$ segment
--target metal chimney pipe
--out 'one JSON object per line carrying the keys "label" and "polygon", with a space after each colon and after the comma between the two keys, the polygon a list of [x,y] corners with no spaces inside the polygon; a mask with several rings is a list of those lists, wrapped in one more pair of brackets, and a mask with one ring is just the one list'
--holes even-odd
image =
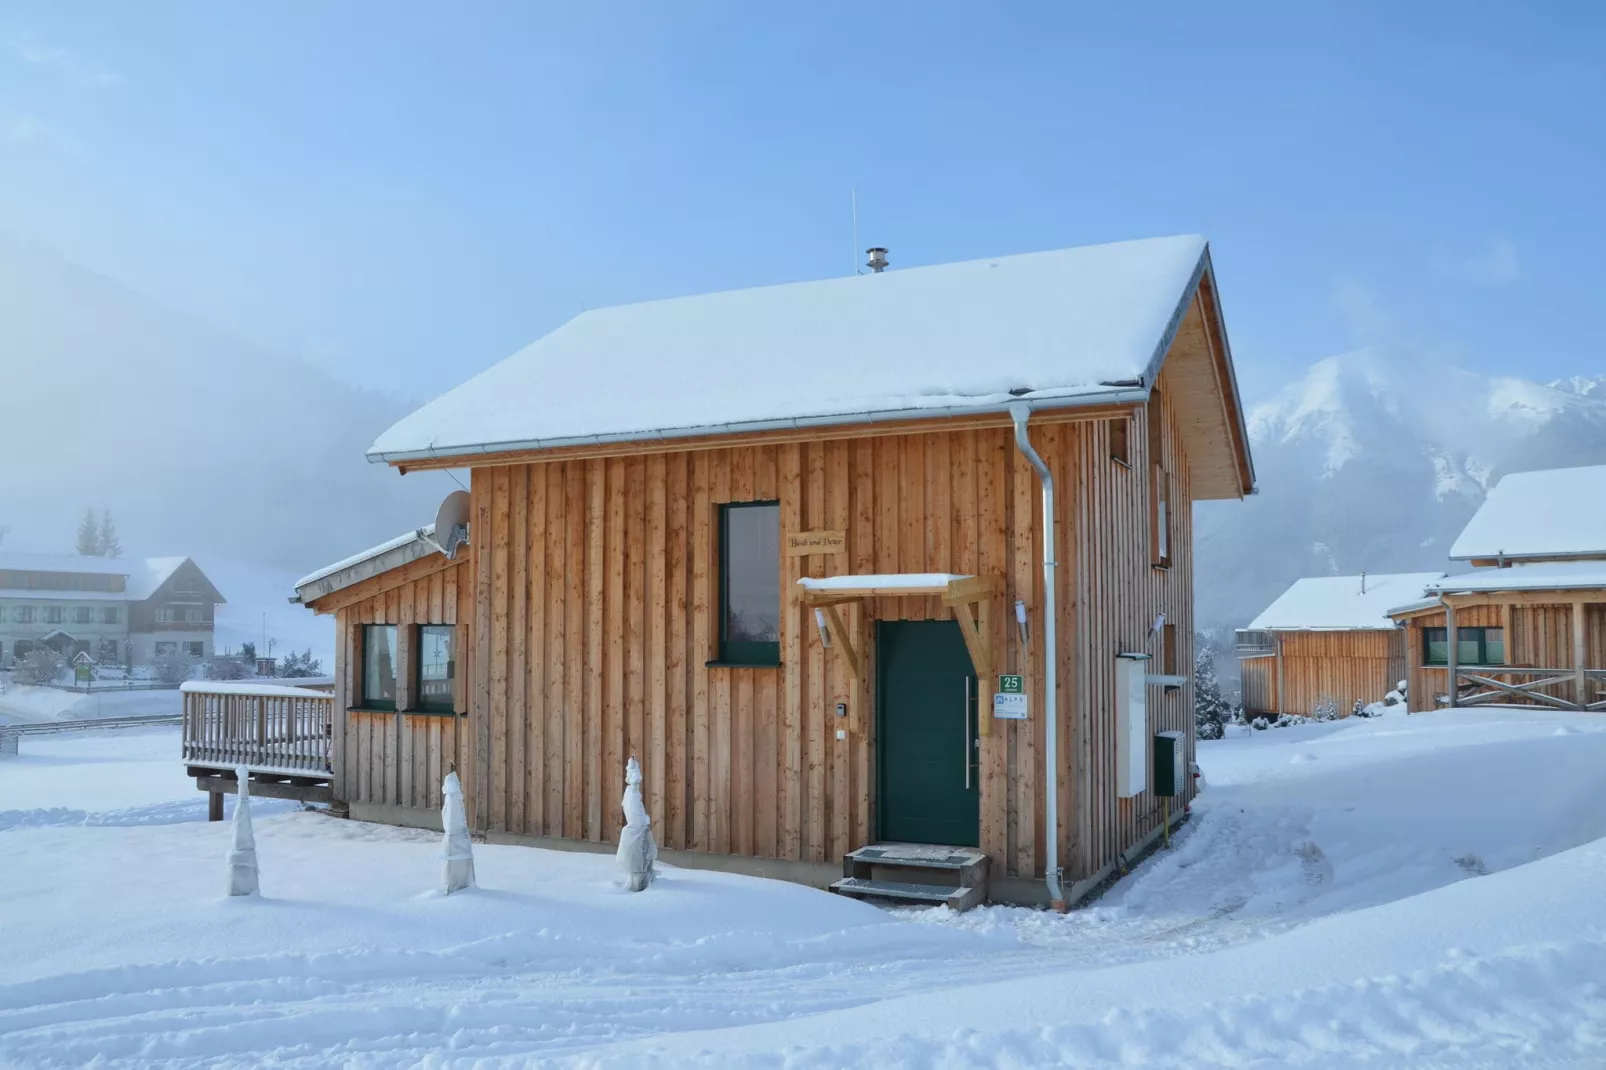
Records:
{"label": "metal chimney pipe", "polygon": [[866,251],[870,258],[868,264],[874,273],[882,273],[888,265],[887,255],[888,249],[881,247],[872,247]]}

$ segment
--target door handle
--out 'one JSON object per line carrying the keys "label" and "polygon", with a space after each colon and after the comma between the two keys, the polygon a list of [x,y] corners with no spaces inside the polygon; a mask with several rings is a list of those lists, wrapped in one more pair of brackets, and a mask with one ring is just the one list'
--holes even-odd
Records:
{"label": "door handle", "polygon": [[970,701],[969,680],[968,676],[962,679],[964,697],[963,710],[963,734],[962,751],[964,762],[964,786],[967,791],[971,786],[971,756],[970,733]]}

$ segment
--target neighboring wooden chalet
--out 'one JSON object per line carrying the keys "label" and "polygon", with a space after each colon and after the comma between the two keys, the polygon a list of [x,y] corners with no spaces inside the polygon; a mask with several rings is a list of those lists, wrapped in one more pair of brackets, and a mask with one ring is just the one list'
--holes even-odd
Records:
{"label": "neighboring wooden chalet", "polygon": [[[468,544],[449,560],[426,530],[304,579],[297,597],[338,620],[334,796],[356,818],[434,825],[441,774],[456,762],[474,830],[498,842],[604,845],[617,840],[625,760],[638,756],[656,835],[667,859],[829,884],[849,893],[886,894],[888,867],[918,865],[916,899],[1068,902],[1158,835],[1165,810],[1151,774],[1157,732],[1162,758],[1178,758],[1176,812],[1192,793],[1192,501],[1244,497],[1255,481],[1208,249],[1201,238],[1164,238],[591,310],[415,413],[378,438],[369,457],[401,469],[471,468]],[[958,888],[935,887],[942,871],[957,873]]]}
{"label": "neighboring wooden chalet", "polygon": [[1426,584],[1422,598],[1391,609],[1390,616],[1407,628],[1406,650],[1413,707],[1535,704],[1570,709],[1606,709],[1606,465],[1510,474],[1498,483],[1452,547],[1452,557],[1483,568]]}
{"label": "neighboring wooden chalet", "polygon": [[1442,572],[1305,578],[1298,580],[1237,636],[1244,710],[1249,716],[1313,715],[1324,701],[1332,702],[1341,716],[1348,716],[1357,701],[1364,704],[1379,701],[1406,676],[1405,634],[1386,613],[1401,601],[1420,598],[1426,585],[1442,576]]}

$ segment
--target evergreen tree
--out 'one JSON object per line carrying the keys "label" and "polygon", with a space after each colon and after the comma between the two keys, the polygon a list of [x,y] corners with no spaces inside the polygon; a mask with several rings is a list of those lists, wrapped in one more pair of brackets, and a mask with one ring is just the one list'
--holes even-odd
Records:
{"label": "evergreen tree", "polygon": [[103,510],[98,535],[99,555],[110,558],[117,558],[121,556],[121,548],[109,510]]}
{"label": "evergreen tree", "polygon": [[1195,672],[1195,708],[1197,738],[1207,740],[1222,739],[1225,725],[1236,719],[1234,705],[1222,693],[1216,674],[1214,659],[1206,643],[1201,636],[1196,643]]}
{"label": "evergreen tree", "polygon": [[102,556],[101,547],[100,529],[92,509],[87,509],[78,529],[76,543],[76,551],[79,555],[90,556]]}

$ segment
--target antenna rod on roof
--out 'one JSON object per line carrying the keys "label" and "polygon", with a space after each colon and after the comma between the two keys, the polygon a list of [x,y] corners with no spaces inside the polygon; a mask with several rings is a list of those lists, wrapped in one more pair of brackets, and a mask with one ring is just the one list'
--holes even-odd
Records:
{"label": "antenna rod on roof", "polygon": [[1361,594],[1366,595],[1366,574],[1363,570],[1360,574]]}
{"label": "antenna rod on roof", "polygon": [[853,272],[857,275],[862,273],[859,266],[857,258],[859,254],[859,237],[856,192],[856,187],[850,187],[850,192],[852,208],[852,244],[853,248],[852,257]]}

